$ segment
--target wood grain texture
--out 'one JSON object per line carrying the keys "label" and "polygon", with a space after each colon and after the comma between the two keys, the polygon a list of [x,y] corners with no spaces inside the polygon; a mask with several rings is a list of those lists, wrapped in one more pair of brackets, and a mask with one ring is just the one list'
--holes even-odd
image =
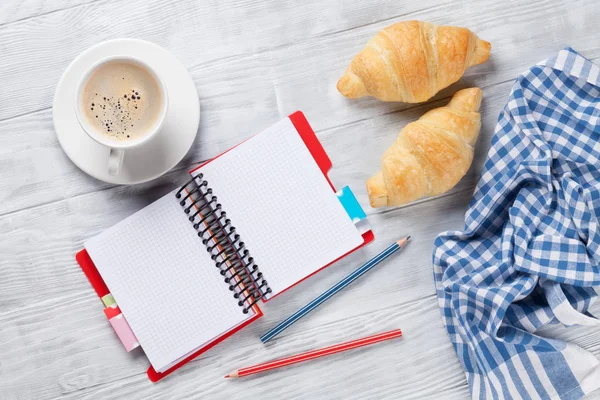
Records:
{"label": "wood grain texture", "polygon": [[[513,79],[522,71],[569,44],[592,60],[600,59],[600,34],[596,28],[600,5],[591,1],[433,1],[287,1],[99,0],[95,1],[5,0],[0,3],[0,297],[0,399],[103,398],[238,398],[240,393],[253,398],[466,399],[469,394],[466,381],[441,322],[435,297],[431,268],[432,241],[441,230],[460,228],[466,208],[482,167],[497,117],[509,94]],[[266,316],[156,386],[145,378],[147,361],[140,351],[125,353],[104,317],[100,303],[73,259],[84,241],[156,199],[182,181],[190,165],[209,158],[299,108],[305,112],[334,163],[330,176],[337,186],[350,185],[363,205],[369,204],[363,182],[379,167],[380,157],[403,126],[430,109],[444,104],[457,89],[473,85],[483,87],[482,129],[473,166],[465,178],[450,193],[395,209],[367,210],[378,241],[287,292],[264,307]],[[150,183],[129,187],[118,187],[97,181],[80,172],[62,152],[53,131],[51,105],[56,82],[74,56],[96,42],[117,37],[136,37],[156,42],[170,50],[189,68],[200,93],[202,113],[198,137],[188,156],[173,171]],[[490,62],[469,70],[462,80],[423,105],[383,103],[368,99],[349,101],[335,91],[335,83],[352,57],[378,29],[403,18],[466,26],[493,44]],[[401,235],[411,233],[415,238],[400,255],[379,267],[264,348],[258,336]],[[398,327],[406,333],[404,339],[234,382],[221,379],[230,369]],[[598,328],[554,329],[542,333],[572,341],[600,356]],[[587,398],[600,399],[598,391]],[[600,313],[600,302],[591,311]]]}
{"label": "wood grain texture", "polygon": [[99,0],[23,0],[21,1],[6,1],[0,2],[0,25],[8,24],[9,23],[31,18],[90,3]]}

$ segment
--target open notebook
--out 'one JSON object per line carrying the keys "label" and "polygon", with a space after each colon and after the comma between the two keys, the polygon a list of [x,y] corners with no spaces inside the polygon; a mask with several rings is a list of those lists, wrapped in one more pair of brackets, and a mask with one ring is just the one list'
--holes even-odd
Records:
{"label": "open notebook", "polygon": [[304,124],[310,130],[302,114],[296,113],[193,171],[189,182],[85,243],[85,249],[114,298],[155,370],[160,374],[211,343],[261,315],[257,302],[274,296],[363,244],[364,240],[333,191],[328,180],[304,141],[316,139],[311,129],[309,136],[299,134],[297,125]]}

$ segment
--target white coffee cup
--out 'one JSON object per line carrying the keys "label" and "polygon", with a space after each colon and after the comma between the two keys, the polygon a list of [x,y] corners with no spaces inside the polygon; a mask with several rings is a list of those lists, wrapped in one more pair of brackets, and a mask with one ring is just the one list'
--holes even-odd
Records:
{"label": "white coffee cup", "polygon": [[[103,59],[91,66],[83,75],[77,86],[75,102],[75,111],[79,123],[88,136],[100,144],[110,149],[107,164],[108,171],[110,175],[119,175],[126,151],[134,148],[138,148],[149,142],[160,130],[163,125],[168,109],[168,95],[166,87],[163,81],[153,68],[144,62],[134,57],[128,56],[112,56]],[[88,122],[83,110],[82,94],[85,86],[92,74],[99,68],[109,62],[117,62],[119,61],[130,63],[134,64],[142,68],[150,74],[158,84],[162,97],[162,106],[154,122],[149,128],[147,132],[139,137],[131,140],[125,140],[111,139],[103,135]]]}

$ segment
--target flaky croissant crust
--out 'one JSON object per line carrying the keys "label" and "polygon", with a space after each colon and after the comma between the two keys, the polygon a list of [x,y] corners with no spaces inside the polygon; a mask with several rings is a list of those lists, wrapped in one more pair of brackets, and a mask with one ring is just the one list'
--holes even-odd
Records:
{"label": "flaky croissant crust", "polygon": [[360,53],[356,55],[337,84],[338,92],[349,98],[371,96],[384,101],[397,101],[411,103],[423,102],[431,98],[440,90],[459,80],[467,68],[485,62],[489,57],[491,46],[489,42],[479,39],[476,34],[465,28],[449,26],[438,26],[431,23],[418,21],[404,21],[387,27],[377,33]]}
{"label": "flaky croissant crust", "polygon": [[371,205],[374,207],[402,205],[426,196],[435,196],[451,190],[465,174],[471,165],[474,152],[474,145],[480,132],[481,120],[479,110],[483,92],[478,88],[469,88],[457,92],[447,106],[434,109],[424,114],[421,118],[405,126],[401,131],[397,139],[383,155],[381,170],[367,181],[367,189]]}

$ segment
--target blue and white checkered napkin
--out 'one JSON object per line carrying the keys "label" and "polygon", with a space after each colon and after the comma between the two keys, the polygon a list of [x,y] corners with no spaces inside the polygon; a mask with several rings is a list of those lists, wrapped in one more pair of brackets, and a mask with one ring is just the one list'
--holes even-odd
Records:
{"label": "blue and white checkered napkin", "polygon": [[486,163],[465,218],[465,230],[442,233],[436,240],[433,259],[436,288],[444,322],[466,373],[473,399],[577,399],[600,387],[600,363],[594,355],[576,345],[536,334],[536,330],[547,324],[560,323],[567,325],[600,325],[587,311],[597,295],[593,287],[600,285],[600,87],[599,68],[570,48],[533,67],[517,79],[506,106],[500,115]]}

